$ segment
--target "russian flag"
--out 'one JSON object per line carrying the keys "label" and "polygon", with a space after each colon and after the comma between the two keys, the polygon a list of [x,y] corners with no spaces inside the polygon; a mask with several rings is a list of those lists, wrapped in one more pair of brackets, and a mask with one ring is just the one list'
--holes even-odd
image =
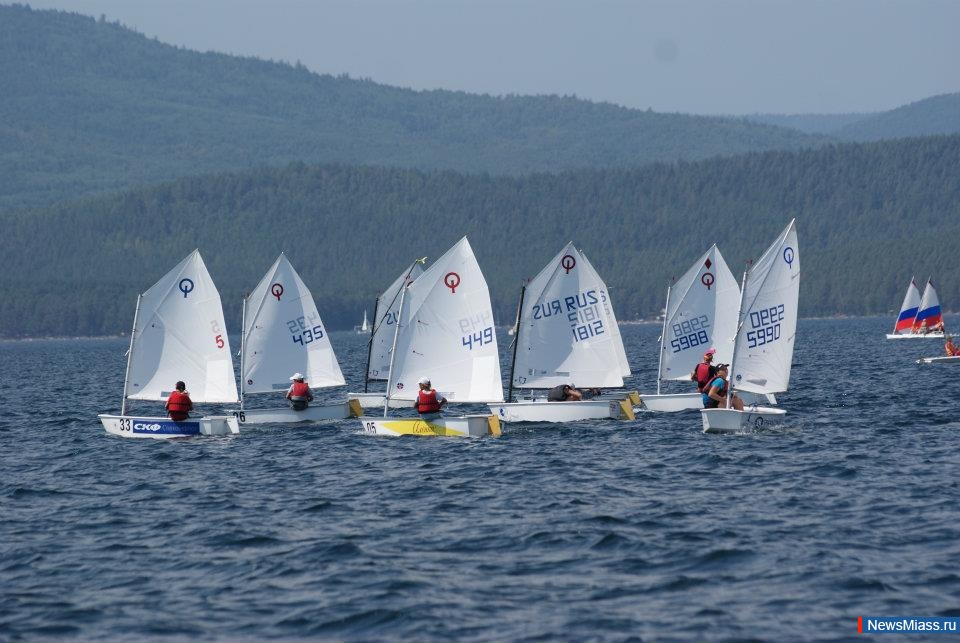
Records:
{"label": "russian flag", "polygon": [[913,326],[916,332],[924,327],[929,330],[931,330],[942,322],[942,315],[940,307],[938,303],[937,305],[930,307],[918,312]]}
{"label": "russian flag", "polygon": [[915,307],[901,311],[895,326],[895,333],[899,333],[911,330],[918,312],[918,307]]}

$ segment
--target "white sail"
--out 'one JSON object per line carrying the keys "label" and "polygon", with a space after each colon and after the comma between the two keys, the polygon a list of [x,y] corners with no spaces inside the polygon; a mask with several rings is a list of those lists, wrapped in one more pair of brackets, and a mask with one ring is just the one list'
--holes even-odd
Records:
{"label": "white sail", "polygon": [[908,334],[913,332],[913,325],[919,309],[921,297],[914,278],[912,277],[899,312],[897,321],[895,323],[894,334]]}
{"label": "white sail", "polygon": [[732,366],[731,381],[736,389],[760,393],[774,393],[788,390],[798,313],[800,262],[795,220],[792,221],[747,273],[742,298],[741,313]]}
{"label": "white sail", "polygon": [[740,289],[736,279],[714,243],[672,287],[661,342],[661,380],[689,380],[690,374],[710,346],[717,348],[712,363],[729,363],[732,358],[734,337],[736,333]]}
{"label": "white sail", "polygon": [[238,398],[231,353],[219,294],[206,268],[198,250],[195,250],[141,296],[128,367],[128,398],[142,400],[166,400],[178,380],[184,380],[193,402],[237,402]]}
{"label": "white sail", "polygon": [[503,393],[495,328],[488,287],[469,243],[465,236],[406,289],[399,317],[400,327],[396,340],[396,353],[389,385],[391,399],[414,400],[418,390],[418,379],[428,377],[436,389],[451,402],[486,402],[503,400]]}
{"label": "white sail", "polygon": [[400,290],[406,280],[407,284],[413,283],[423,272],[421,263],[415,263],[412,268],[400,274],[397,278],[377,300],[377,310],[374,322],[374,330],[371,340],[370,357],[367,374],[369,380],[387,380],[389,375],[391,351],[395,332],[395,326],[400,304]]}
{"label": "white sail", "polygon": [[248,297],[246,302],[242,356],[242,387],[244,394],[284,391],[290,386],[289,377],[295,372],[301,372],[312,388],[339,386],[345,383],[342,373],[311,293],[283,253],[278,258]]}
{"label": "white sail", "polygon": [[572,383],[579,387],[619,387],[623,385],[623,371],[629,372],[622,343],[605,284],[587,259],[572,243],[568,243],[527,286],[517,334],[518,339],[513,386],[524,388],[548,388],[565,383]]}
{"label": "white sail", "polygon": [[[604,283],[601,293],[601,300],[604,312],[609,320],[611,333],[614,337],[614,344],[616,348],[617,359],[620,369],[620,373],[622,377],[629,377],[632,373],[627,358],[621,335],[609,291]],[[586,260],[586,255],[581,252],[581,254]]]}
{"label": "white sail", "polygon": [[937,292],[932,283],[932,280],[928,279],[919,305],[917,314],[913,324],[913,333],[923,333],[932,331],[942,323],[942,313]]}
{"label": "white sail", "polygon": [[365,310],[362,324],[360,328],[360,331],[364,332],[368,332],[369,331],[369,327],[367,315],[366,310]]}

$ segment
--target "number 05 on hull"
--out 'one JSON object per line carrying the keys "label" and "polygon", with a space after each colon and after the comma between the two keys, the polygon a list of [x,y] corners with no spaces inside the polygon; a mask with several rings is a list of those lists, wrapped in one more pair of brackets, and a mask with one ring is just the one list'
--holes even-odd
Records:
{"label": "number 05 on hull", "polygon": [[360,417],[362,428],[364,434],[398,437],[396,436],[410,435],[430,437],[481,437],[489,435],[495,437],[500,437],[500,424],[498,418],[488,415],[468,415],[448,418],[439,417],[435,419]]}

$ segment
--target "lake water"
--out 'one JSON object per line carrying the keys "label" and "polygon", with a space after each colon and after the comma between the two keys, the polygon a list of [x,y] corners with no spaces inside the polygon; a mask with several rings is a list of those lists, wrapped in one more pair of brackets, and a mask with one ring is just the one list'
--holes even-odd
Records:
{"label": "lake water", "polygon": [[[914,365],[916,357],[943,352],[939,340],[886,341],[891,319],[801,320],[790,392],[779,397],[789,416],[785,428],[740,436],[703,435],[698,412],[566,425],[505,425],[502,439],[389,439],[360,435],[357,421],[312,428],[244,426],[241,436],[162,441],[107,437],[95,415],[120,410],[125,339],[0,342],[0,639],[75,638],[146,639],[562,639],[566,640],[845,639],[856,637],[856,616],[960,616],[959,367]],[[623,326],[636,390],[654,388],[658,326]],[[333,333],[331,337],[349,383],[360,384],[366,339],[353,333]],[[160,404],[133,407],[158,413]]]}

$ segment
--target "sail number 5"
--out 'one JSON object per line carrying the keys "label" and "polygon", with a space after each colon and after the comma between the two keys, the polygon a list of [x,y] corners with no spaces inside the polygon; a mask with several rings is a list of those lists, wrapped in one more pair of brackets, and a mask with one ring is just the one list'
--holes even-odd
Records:
{"label": "sail number 5", "polygon": [[216,336],[214,337],[216,346],[221,349],[224,348],[225,344],[222,333],[222,330],[217,320],[211,320],[210,324],[211,330]]}

